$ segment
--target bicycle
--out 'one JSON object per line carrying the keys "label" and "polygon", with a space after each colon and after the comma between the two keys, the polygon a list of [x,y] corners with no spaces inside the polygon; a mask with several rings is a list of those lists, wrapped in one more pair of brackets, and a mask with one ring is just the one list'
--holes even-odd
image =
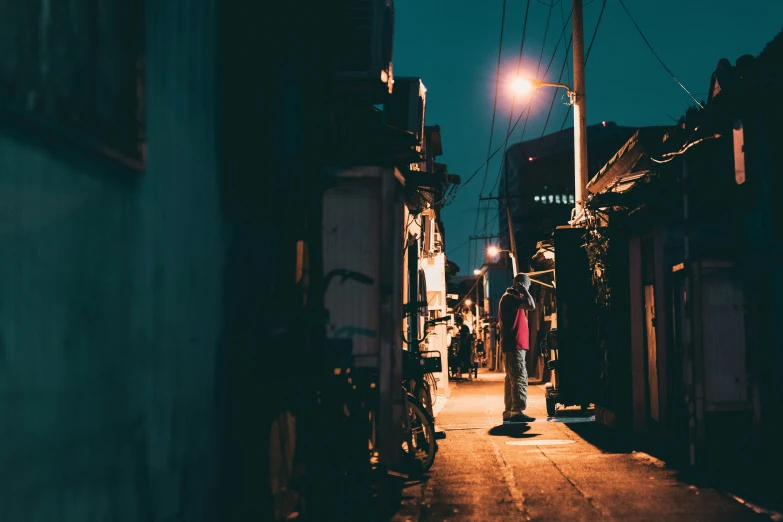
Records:
{"label": "bicycle", "polygon": [[[436,385],[433,373],[442,371],[440,351],[413,351],[403,350],[403,389],[404,405],[403,438],[402,449],[412,475],[419,475],[428,471],[434,462],[435,455],[438,449],[434,424],[433,403],[433,392]],[[425,321],[425,326],[432,326],[451,319],[448,316]],[[424,338],[416,341],[414,345],[416,347],[428,337],[429,333]]]}
{"label": "bicycle", "polygon": [[[308,513],[327,513],[341,520],[372,520],[374,511],[373,480],[377,472],[373,464],[376,453],[375,438],[375,414],[378,402],[378,375],[376,370],[356,369],[353,363],[353,343],[351,339],[327,339],[326,354],[314,403],[307,409],[309,415],[300,419],[291,410],[283,411],[273,423],[269,450],[275,520],[283,520]],[[302,447],[296,443],[300,423],[330,427],[320,435],[320,447]],[[320,484],[299,483],[300,474],[296,470],[297,455],[302,452],[318,452],[318,458],[305,459],[312,467],[307,471],[323,479]],[[324,281],[324,293],[333,279],[338,276],[344,281],[351,279],[364,284],[373,284],[373,279],[361,273],[336,268],[327,274]],[[329,313],[325,310],[325,320],[329,322]]]}

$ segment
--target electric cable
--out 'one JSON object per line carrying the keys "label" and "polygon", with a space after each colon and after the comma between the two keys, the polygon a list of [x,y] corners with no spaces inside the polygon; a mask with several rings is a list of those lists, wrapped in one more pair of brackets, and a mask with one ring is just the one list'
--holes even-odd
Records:
{"label": "electric cable", "polygon": [[[488,157],[491,154],[494,131],[495,119],[496,116],[498,94],[499,86],[499,80],[501,64],[503,42],[505,22],[507,0],[503,0],[503,6],[498,53],[497,63],[496,78],[491,124],[490,135],[487,153]],[[484,185],[486,181],[488,166],[488,161],[487,163],[487,168],[485,171],[484,180],[481,191],[483,194]]]}
{"label": "electric cable", "polygon": [[[493,151],[491,155],[469,176],[467,180],[458,187],[449,195],[436,202],[434,206],[444,206],[446,202],[454,198],[459,193],[461,189],[465,187],[481,170],[503,147],[503,144]],[[529,108],[535,93],[535,90],[526,108],[520,114],[511,130],[511,133],[506,136],[504,143],[509,139],[520,122],[522,117]],[[544,74],[545,77],[553,62],[558,47],[556,47],[548,67]],[[565,32],[565,26],[558,41],[558,46]]]}
{"label": "electric cable", "polygon": [[[549,10],[539,58],[535,75],[536,78],[538,78],[542,62],[546,44],[547,37],[551,19],[552,11],[555,4],[551,5]],[[503,168],[503,164],[505,161],[505,150],[504,155],[494,183],[489,195],[492,196],[493,193],[499,182]],[[523,141],[530,115],[529,109],[526,113],[525,120],[520,137],[520,141]],[[561,39],[556,43],[555,53],[563,37],[561,32]]]}
{"label": "electric cable", "polygon": [[[507,0],[503,0],[501,24],[499,40],[495,87],[493,103],[493,108],[489,140],[487,154],[489,156],[491,152],[494,135],[494,129],[497,110],[497,105],[499,86],[499,81],[501,65],[503,44],[505,23],[506,14]],[[487,162],[479,198],[482,196],[488,174],[489,162]],[[477,209],[474,227],[474,235],[478,227],[481,205],[480,203]]]}
{"label": "electric cable", "polygon": [[672,71],[666,65],[654,49],[643,33],[635,20],[625,5],[623,0],[618,1],[631,20],[633,24],[648,47],[653,54],[662,66],[669,74],[672,78],[690,97],[702,110],[704,107],[676,77]]}

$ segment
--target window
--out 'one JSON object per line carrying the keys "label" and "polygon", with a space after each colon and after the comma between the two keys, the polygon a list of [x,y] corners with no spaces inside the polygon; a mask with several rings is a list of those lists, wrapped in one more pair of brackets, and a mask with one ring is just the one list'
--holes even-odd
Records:
{"label": "window", "polygon": [[543,204],[551,203],[560,204],[575,204],[575,199],[573,194],[555,194],[557,195],[549,194],[534,195],[534,201],[539,202]]}
{"label": "window", "polygon": [[144,101],[143,2],[119,0],[83,0],[76,2],[63,2],[59,0],[0,0],[0,89],[0,109],[7,115],[16,116],[88,146],[131,161],[134,165],[143,167],[146,157],[145,112]]}

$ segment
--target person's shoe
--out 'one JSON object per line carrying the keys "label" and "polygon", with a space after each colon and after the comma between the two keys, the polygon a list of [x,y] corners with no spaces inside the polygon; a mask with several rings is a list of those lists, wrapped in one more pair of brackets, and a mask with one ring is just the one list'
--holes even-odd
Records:
{"label": "person's shoe", "polygon": [[522,422],[526,423],[535,421],[536,419],[525,414],[523,413],[525,412],[519,412],[521,413],[515,415],[509,419],[510,421],[515,422]]}
{"label": "person's shoe", "polygon": [[504,421],[508,421],[515,417],[516,416],[517,416],[522,412],[516,411],[507,411],[509,412],[504,412],[502,417]]}

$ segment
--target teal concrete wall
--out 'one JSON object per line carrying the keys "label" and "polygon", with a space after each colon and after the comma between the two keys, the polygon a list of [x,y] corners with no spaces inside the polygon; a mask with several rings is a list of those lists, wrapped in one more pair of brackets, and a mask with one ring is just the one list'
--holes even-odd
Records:
{"label": "teal concrete wall", "polygon": [[44,143],[5,124],[0,130],[0,521],[89,521],[211,520],[215,460],[214,413],[214,369],[220,324],[221,275],[224,254],[216,162],[214,71],[215,34],[212,0],[157,0],[146,4],[148,165],[145,173],[138,173],[59,141]]}

